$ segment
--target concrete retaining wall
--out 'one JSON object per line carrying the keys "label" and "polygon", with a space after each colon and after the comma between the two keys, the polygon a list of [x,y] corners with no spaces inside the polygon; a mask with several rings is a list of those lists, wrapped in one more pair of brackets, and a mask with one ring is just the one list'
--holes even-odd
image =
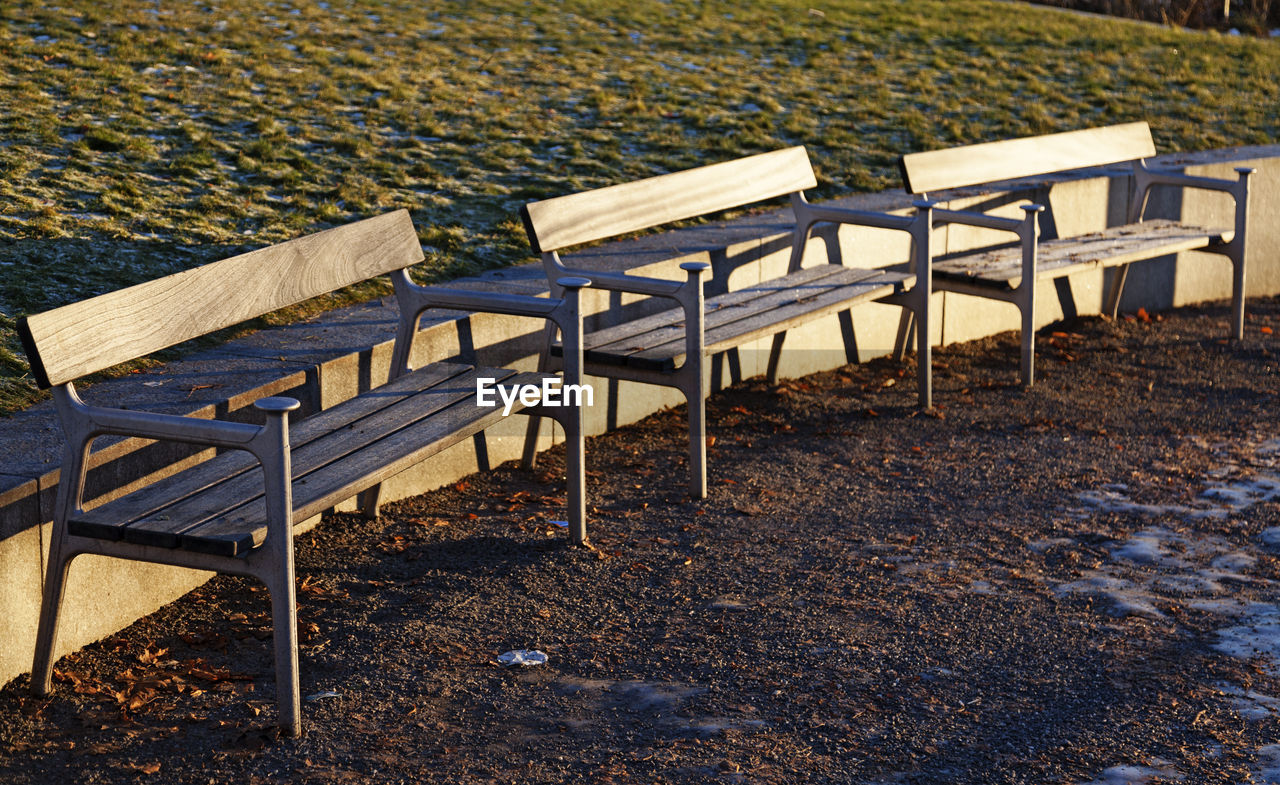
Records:
{"label": "concrete retaining wall", "polygon": [[[83,389],[87,402],[251,421],[253,400],[268,395],[292,395],[310,412],[331,406],[385,379],[396,317],[391,299],[328,313],[311,321],[265,331],[177,362]],[[30,669],[62,439],[51,404],[45,403],[0,422],[0,664],[0,682],[6,682]],[[789,211],[765,214],[593,248],[571,257],[584,266],[617,270],[643,259],[647,274],[680,279],[679,261],[708,261],[715,267],[709,293],[740,288],[779,274],[785,270]],[[73,562],[63,618],[60,648],[67,652],[112,633],[204,582],[206,573],[85,556]],[[1091,232],[1121,221],[1128,207],[1129,180],[1122,170],[1015,182],[999,193],[966,191],[930,195],[953,207],[1000,205],[1011,217],[1019,217],[1018,204],[1028,199],[1049,205],[1046,236]],[[1159,163],[1184,167],[1191,173],[1234,178],[1234,166],[1256,165],[1248,246],[1250,296],[1280,293],[1280,145],[1164,157]],[[457,320],[457,313],[427,313],[415,351],[415,364],[461,356],[487,364],[532,368],[541,326],[530,320],[486,315]],[[1230,296],[1229,262],[1211,255],[1190,253],[1134,266],[1121,308],[1157,310]],[[208,456],[209,452],[130,439],[99,440],[87,495],[98,503]],[[481,452],[469,441],[386,483],[389,499],[421,493],[518,457],[525,419],[515,417],[486,433]],[[935,344],[955,343],[1018,328],[1017,310],[1008,304],[950,293],[935,294]],[[909,251],[905,234],[857,227],[826,228],[810,251],[816,258],[830,256],[855,266],[888,266],[904,262]],[[600,433],[682,401],[674,391],[592,379],[597,397],[588,417],[589,433]],[[848,361],[835,316],[789,332],[781,372],[794,377],[839,366]],[[1098,313],[1104,282],[1103,272],[1074,275],[1065,286],[1048,283],[1039,293],[1037,320],[1041,326],[1070,315]],[[1165,189],[1153,195],[1153,215],[1212,225],[1232,224],[1228,198],[1191,191],[1184,198]],[[867,303],[852,313],[858,360],[886,354],[893,346],[900,309]],[[583,301],[589,324],[601,325],[653,308],[638,297],[587,289]],[[546,295],[540,265],[524,265],[455,284]],[[723,360],[712,376],[715,388],[764,372],[769,346],[763,341]],[[994,239],[987,231],[953,225],[939,232],[939,254],[975,247]],[[910,196],[887,193],[846,198],[836,203],[862,209],[908,212]],[[544,445],[550,443],[550,425],[544,425]]]}

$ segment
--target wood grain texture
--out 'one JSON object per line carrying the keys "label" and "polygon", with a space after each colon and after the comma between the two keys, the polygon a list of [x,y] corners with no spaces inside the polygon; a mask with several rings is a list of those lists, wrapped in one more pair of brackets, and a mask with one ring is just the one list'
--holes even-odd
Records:
{"label": "wood grain texture", "polygon": [[[1230,241],[1233,232],[1226,230],[1214,230],[1183,225],[1167,220],[1154,220],[1106,229],[1102,232],[1044,241],[1039,244],[1037,260],[1037,279],[1050,279],[1067,276],[1090,268],[1117,266]],[[939,288],[945,288],[946,280],[957,280],[987,285],[1009,290],[1019,287],[1022,277],[1022,259],[1020,247],[1008,247],[964,255],[934,262],[934,275]]]}
{"label": "wood grain texture", "polygon": [[[433,411],[431,416],[420,418],[388,437],[367,442],[345,453],[342,459],[321,466],[302,477],[294,475],[294,525],[317,514],[487,428],[503,418],[502,407],[478,408],[471,399],[463,399]],[[182,532],[180,547],[193,551],[234,555],[231,548],[257,547],[265,535],[265,505],[260,495],[220,517],[209,520]],[[530,372],[504,378],[504,384],[537,384],[546,374]],[[488,374],[501,373],[492,369],[477,369]],[[469,387],[474,395],[473,376]],[[332,438],[341,438],[340,432]]]}
{"label": "wood grain texture", "polygon": [[[724,350],[865,301],[891,294],[911,284],[913,276],[876,269],[869,270],[832,265],[818,265],[755,286],[710,298],[706,301],[704,329],[708,354]],[[588,365],[623,365],[667,372],[673,371],[685,355],[684,318],[682,309],[672,309],[588,334],[584,359]]]}
{"label": "wood grain texture", "polygon": [[907,193],[918,194],[1126,161],[1154,156],[1155,150],[1149,127],[1145,121],[1125,124],[943,149],[905,155],[898,159]]}
{"label": "wood grain texture", "polygon": [[[189,510],[185,512],[177,507],[198,495],[214,493],[230,498],[230,482],[240,483],[240,495],[261,494],[262,482],[256,459],[241,450],[222,454],[166,479],[77,516],[68,523],[72,533],[104,539],[125,539],[142,544],[170,547],[178,546],[178,532],[192,524]],[[468,364],[437,363],[400,377],[381,387],[291,425],[290,438],[294,454],[334,430],[348,429],[416,393],[448,382],[473,370]],[[131,531],[129,527],[140,520],[150,520],[152,525],[141,531]],[[294,475],[306,468],[295,462]]]}
{"label": "wood grain texture", "polygon": [[[858,304],[901,292],[914,283],[914,275],[878,270],[870,271],[841,268],[836,274],[810,284],[772,292],[756,301],[756,307],[740,309],[733,317],[716,324],[708,323],[705,332],[705,351],[710,355],[736,347],[759,338],[767,337]],[[627,358],[627,365],[646,367],[656,361],[682,363],[686,349],[682,339],[650,347]]]}
{"label": "wood grain texture", "polygon": [[816,180],[805,149],[797,146],[735,160],[531,203],[524,206],[522,212],[534,251],[548,252],[760,201],[814,187]]}
{"label": "wood grain texture", "polygon": [[70,381],[80,377],[378,275],[415,264],[424,258],[408,212],[401,210],[251,252],[28,317],[23,327],[29,350],[35,348],[44,374],[39,383],[46,387]]}
{"label": "wood grain texture", "polygon": [[[426,367],[302,421],[291,433],[296,523],[310,516],[308,504],[314,504],[313,476],[323,469],[348,474],[346,481],[361,490],[375,484],[384,474],[348,463],[351,455],[376,444],[400,445],[382,448],[381,452],[412,454],[420,449],[421,427],[449,408],[475,409],[477,421],[485,420],[492,411],[473,406],[477,376],[507,380],[516,372],[442,363]],[[259,544],[265,533],[265,518],[247,514],[245,504],[261,507],[262,479],[255,462],[236,453],[216,458],[75,517],[68,524],[73,534],[165,547],[189,547],[193,530],[217,523],[218,544],[202,550],[233,556]],[[410,464],[402,463],[388,470],[395,474]]]}
{"label": "wood grain texture", "polygon": [[[684,312],[679,308],[674,308],[588,333],[583,339],[584,349],[588,351],[598,349],[611,350],[610,344],[621,342],[633,342],[646,345],[653,345],[656,337],[665,342],[671,335],[683,335]],[[730,311],[746,307],[749,302],[760,298],[775,281],[771,281],[763,285],[737,290],[707,298],[704,308],[708,320],[715,320],[723,318],[721,311]],[[803,285],[833,273],[832,265],[820,265],[801,270],[776,280],[781,285]]]}

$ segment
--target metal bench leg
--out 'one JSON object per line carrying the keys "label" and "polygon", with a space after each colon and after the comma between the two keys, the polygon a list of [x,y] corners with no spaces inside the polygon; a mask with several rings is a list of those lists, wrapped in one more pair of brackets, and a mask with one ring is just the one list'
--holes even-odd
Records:
{"label": "metal bench leg", "polygon": [[531,470],[536,469],[537,446],[540,435],[541,417],[530,416],[526,425],[526,432],[521,464],[524,469]]}
{"label": "metal bench leg", "polygon": [[1024,279],[1021,287],[1026,289],[1025,295],[1019,298],[1018,305],[1021,316],[1021,383],[1028,388],[1034,384],[1035,322],[1035,299],[1034,295],[1035,283]]}
{"label": "metal bench leg", "polygon": [[255,407],[267,414],[264,437],[267,447],[255,452],[262,466],[268,527],[267,536],[253,570],[268,588],[272,605],[273,637],[279,727],[286,735],[299,736],[302,731],[301,716],[293,533],[292,528],[291,468],[287,413],[299,406],[292,399],[266,398],[255,403]]}
{"label": "metal bench leg", "polygon": [[1233,265],[1232,302],[1232,337],[1236,340],[1241,340],[1244,336],[1246,266],[1246,232],[1248,221],[1250,177],[1257,171],[1251,167],[1237,167],[1238,180],[1233,191],[1235,202],[1234,228],[1233,237],[1226,250]]}
{"label": "metal bench leg", "polygon": [[372,520],[376,520],[380,514],[380,507],[382,495],[382,484],[378,484],[360,493],[358,499],[358,506],[362,517]]}
{"label": "metal bench leg", "polygon": [[919,406],[924,409],[932,408],[932,375],[931,308],[933,290],[932,265],[933,254],[932,245],[933,211],[937,204],[924,198],[913,203],[916,213],[910,228],[912,239],[911,262],[910,269],[917,277],[904,302],[900,317],[898,335],[895,341],[895,356],[898,361],[904,360],[914,321],[915,328]]}
{"label": "metal bench leg", "polygon": [[65,554],[65,526],[55,522],[46,572],[31,678],[31,690],[38,695],[48,695],[52,690],[52,672],[58,635],[58,621],[70,562],[74,555]]}
{"label": "metal bench leg", "polygon": [[776,385],[778,382],[778,374],[782,350],[786,335],[785,331],[773,335],[767,369],[767,380],[770,385]]}
{"label": "metal bench leg", "polygon": [[302,733],[300,697],[296,601],[296,592],[291,561],[285,569],[275,570],[264,580],[271,598],[273,626],[273,641],[279,726],[285,733],[297,737]]}
{"label": "metal bench leg", "polygon": [[58,624],[70,563],[77,554],[70,550],[67,542],[66,521],[81,502],[90,445],[92,440],[87,424],[74,414],[74,408],[68,404],[68,393],[61,388],[54,388],[54,399],[67,430],[62,463],[64,469],[59,484],[44,582],[31,679],[31,689],[37,695],[48,695],[52,689],[52,671],[57,649]]}
{"label": "metal bench leg", "polygon": [[1022,276],[1016,295],[1015,304],[1021,309],[1021,371],[1022,383],[1026,388],[1034,384],[1035,316],[1035,293],[1037,281],[1037,263],[1038,243],[1037,215],[1045,209],[1040,205],[1031,204],[1020,206],[1024,213],[1024,219],[1019,230],[1022,254]]}
{"label": "metal bench leg", "polygon": [[1130,264],[1124,264],[1114,269],[1112,283],[1103,307],[1103,312],[1107,314],[1113,319],[1117,318],[1124,288],[1130,268]]}
{"label": "metal bench leg", "polygon": [[[689,426],[689,440],[690,496],[699,499],[707,497],[706,399],[700,379],[696,383],[696,387],[684,391],[687,399]],[[700,378],[701,372],[700,366],[697,370]]]}
{"label": "metal bench leg", "polygon": [[584,430],[581,409],[573,416],[564,418],[561,425],[565,428],[566,464],[566,499],[570,532],[573,542],[578,545],[587,545],[585,490],[585,457]]}
{"label": "metal bench leg", "polygon": [[1232,297],[1232,339],[1241,340],[1244,336],[1245,302],[1245,267],[1242,247],[1238,258],[1231,257],[1233,268]]}
{"label": "metal bench leg", "polygon": [[[530,415],[526,427],[525,441],[522,454],[521,466],[528,471],[536,468],[536,458],[541,422],[541,417]],[[547,372],[550,366],[550,348],[555,336],[555,327],[554,323],[548,323],[544,329],[544,335],[543,348],[540,354],[537,368],[538,372]],[[552,296],[557,296],[554,291]]]}
{"label": "metal bench leg", "polygon": [[699,262],[686,262],[679,265],[688,275],[688,282],[678,297],[685,315],[685,362],[676,375],[676,380],[687,401],[690,443],[689,447],[690,495],[696,499],[706,498],[707,492],[706,401],[708,389],[705,367],[707,360],[705,349],[705,306],[701,276],[710,271],[710,265]]}
{"label": "metal bench leg", "polygon": [[914,311],[910,309],[903,309],[901,314],[893,351],[894,361],[901,362],[905,359],[906,354],[911,348],[912,333],[914,325]]}
{"label": "metal bench leg", "polygon": [[[919,406],[924,409],[932,408],[932,350],[930,330],[930,285],[927,280],[925,286],[921,287],[921,296],[915,309],[914,318],[916,325],[916,347]],[[912,309],[903,309],[905,313],[912,313]]]}

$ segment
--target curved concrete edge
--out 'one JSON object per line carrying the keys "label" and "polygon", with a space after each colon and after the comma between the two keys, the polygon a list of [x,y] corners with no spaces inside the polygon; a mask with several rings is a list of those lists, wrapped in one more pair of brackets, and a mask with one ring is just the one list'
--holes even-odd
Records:
{"label": "curved concrete edge", "polygon": [[[251,421],[254,399],[287,394],[303,402],[303,414],[328,407],[386,379],[395,320],[394,304],[389,298],[258,333],[172,363],[86,388],[84,398],[118,406]],[[62,439],[52,405],[45,402],[0,423],[0,571],[0,682],[7,682],[30,668]],[[775,211],[592,248],[571,256],[582,266],[619,270],[643,258],[647,274],[680,279],[679,262],[706,261],[714,266],[709,292],[740,289],[785,271],[790,211]],[[208,574],[87,556],[73,563],[63,617],[61,652],[66,652],[113,633],[202,583]],[[996,192],[967,190],[931,195],[951,208],[997,205],[1018,218],[1018,204],[1031,199],[1051,206],[1055,232],[1070,234],[1096,230],[1120,221],[1129,204],[1128,172],[1116,169],[1013,182]],[[1267,218],[1280,212],[1280,144],[1162,157],[1159,162],[1198,174],[1234,178],[1234,166],[1256,166],[1249,239],[1249,295],[1280,295],[1280,222]],[[487,364],[534,368],[541,325],[518,317],[429,312],[414,351],[416,364],[462,356]],[[1228,263],[1219,258],[1191,253],[1134,266],[1123,307],[1153,311],[1229,296]],[[87,493],[99,503],[207,457],[209,453],[134,439],[100,440]],[[465,442],[385,484],[389,500],[421,493],[519,457],[525,419],[514,418],[489,431],[479,443]],[[1018,327],[1017,310],[1002,303],[949,293],[938,293],[935,344],[969,340]],[[907,259],[908,243],[901,233],[845,226],[820,228],[811,252],[859,266],[893,266]],[[591,379],[596,396],[586,424],[594,435],[683,401],[676,391]],[[781,373],[792,378],[847,363],[835,316],[789,333]],[[1103,274],[1086,273],[1040,292],[1037,324],[1100,311]],[[859,361],[890,352],[901,311],[896,307],[872,303],[853,309]],[[1210,224],[1231,224],[1227,199],[1195,192],[1184,201],[1157,191],[1151,204],[1157,215]],[[525,265],[455,282],[457,286],[547,295],[540,265]],[[586,289],[582,305],[590,325],[600,325],[665,304]],[[714,389],[765,372],[769,345],[763,341],[717,363],[711,374]],[[836,200],[842,206],[905,213],[913,198],[901,193],[879,193]],[[940,255],[991,241],[985,231],[952,225],[940,231]],[[551,444],[550,424],[543,424],[543,447]]]}

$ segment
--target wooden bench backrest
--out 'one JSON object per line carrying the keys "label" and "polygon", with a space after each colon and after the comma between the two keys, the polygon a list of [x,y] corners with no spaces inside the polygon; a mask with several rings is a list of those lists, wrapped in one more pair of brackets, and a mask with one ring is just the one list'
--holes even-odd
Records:
{"label": "wooden bench backrest", "polygon": [[1156,153],[1147,122],[1125,124],[965,146],[903,155],[899,160],[904,186],[908,193],[917,194],[1115,163],[1149,157]]}
{"label": "wooden bench backrest", "polygon": [[531,244],[537,253],[549,252],[740,206],[814,187],[816,180],[805,149],[797,146],[730,161],[526,204],[521,211]]}
{"label": "wooden bench backrest", "polygon": [[340,288],[417,263],[424,258],[408,212],[400,210],[201,266],[21,319],[18,327],[36,379],[42,388],[57,385]]}

